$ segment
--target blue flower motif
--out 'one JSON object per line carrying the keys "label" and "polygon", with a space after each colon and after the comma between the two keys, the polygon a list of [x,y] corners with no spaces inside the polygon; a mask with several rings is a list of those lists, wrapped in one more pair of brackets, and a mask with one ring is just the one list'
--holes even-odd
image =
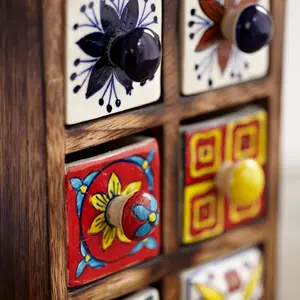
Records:
{"label": "blue flower motif", "polygon": [[78,265],[76,273],[76,278],[78,278],[83,272],[86,266],[88,265],[92,268],[98,268],[102,267],[106,265],[103,261],[98,260],[92,257],[93,256],[89,254],[85,247],[83,242],[82,241],[80,246],[81,250],[81,254],[83,258],[81,262]]}
{"label": "blue flower motif", "polygon": [[[148,1],[144,0],[144,5],[141,15],[139,11],[139,4],[138,0],[118,0],[118,2],[113,0],[99,0],[100,15],[96,9],[93,1],[88,5],[82,5],[80,11],[84,16],[86,21],[81,24],[74,24],[72,28],[76,31],[82,28],[91,28],[91,31],[80,39],[76,44],[88,57],[77,58],[74,62],[74,67],[83,66],[81,71],[79,70],[71,75],[70,80],[77,83],[72,91],[77,94],[85,84],[87,86],[85,96],[87,100],[101,90],[103,91],[98,103],[102,107],[106,101],[106,109],[108,113],[112,112],[112,100],[115,99],[115,107],[121,107],[121,100],[118,96],[117,84],[119,83],[125,90],[127,95],[131,95],[133,88],[133,79],[128,77],[126,73],[111,62],[111,56],[109,56],[109,50],[115,37],[133,32],[137,29],[147,28],[148,30],[152,30],[148,27],[159,22],[155,12],[156,8],[155,4],[149,5]],[[144,85],[147,81],[143,81],[140,85]],[[153,31],[151,35],[156,35]]]}
{"label": "blue flower motif", "polygon": [[158,246],[156,241],[153,237],[149,237],[137,243],[134,248],[133,248],[129,254],[134,254],[138,252],[144,248],[145,246],[145,248],[153,250],[157,248]]}
{"label": "blue flower motif", "polygon": [[155,149],[152,149],[145,160],[143,157],[139,156],[132,156],[126,159],[125,160],[133,163],[139,166],[144,172],[147,177],[149,188],[150,193],[152,193],[154,188],[154,179],[153,172],[150,165],[156,153]]}
{"label": "blue flower motif", "polygon": [[75,177],[70,179],[70,182],[73,188],[76,192],[76,196],[77,210],[78,216],[80,216],[82,210],[83,200],[89,186],[97,175],[98,175],[99,172],[91,172],[83,181],[79,178],[77,178]]}
{"label": "blue flower motif", "polygon": [[149,209],[145,206],[141,204],[134,205],[133,208],[134,215],[140,220],[143,221],[148,221],[138,228],[135,234],[136,238],[142,238],[148,234],[154,226],[156,228],[159,223],[159,218],[158,207],[156,199],[151,195],[150,196],[150,209]]}

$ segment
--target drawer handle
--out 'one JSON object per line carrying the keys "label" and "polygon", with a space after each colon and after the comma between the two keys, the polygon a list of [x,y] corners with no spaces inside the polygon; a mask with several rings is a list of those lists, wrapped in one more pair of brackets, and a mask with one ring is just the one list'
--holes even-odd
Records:
{"label": "drawer handle", "polygon": [[264,171],[260,164],[256,160],[252,159],[246,159],[235,163],[225,163],[220,169],[217,175],[216,181],[217,187],[222,193],[228,196],[230,200],[237,204],[239,206],[247,206],[252,204],[257,201],[262,194],[265,186],[265,176]]}
{"label": "drawer handle", "polygon": [[273,31],[273,22],[271,14],[261,5],[254,4],[252,5],[248,5],[240,9],[236,9],[230,10],[226,12],[222,20],[221,25],[221,29],[223,36],[233,43],[243,52],[247,53],[251,53],[255,52],[259,50],[266,45],[270,43],[272,37]]}
{"label": "drawer handle", "polygon": [[158,36],[155,32],[148,28],[137,28],[128,33],[115,37],[111,43],[108,50],[109,58],[112,64],[123,70],[129,79],[136,82],[144,82],[153,77],[159,66],[161,59],[161,44]]}
{"label": "drawer handle", "polygon": [[135,241],[139,241],[144,239],[150,236],[158,225],[159,223],[159,208],[156,200],[153,195],[140,191],[138,191],[128,195],[124,195],[116,197],[109,205],[107,209],[106,216],[108,222],[112,225],[123,230],[125,236],[130,240]]}

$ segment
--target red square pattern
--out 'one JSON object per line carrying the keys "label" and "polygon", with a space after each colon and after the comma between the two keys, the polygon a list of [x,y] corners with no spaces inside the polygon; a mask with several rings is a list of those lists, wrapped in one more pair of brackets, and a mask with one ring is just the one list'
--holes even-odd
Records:
{"label": "red square pattern", "polygon": [[245,150],[249,149],[250,145],[250,137],[248,134],[247,136],[243,136],[242,139],[242,145],[241,149],[244,150]]}
{"label": "red square pattern", "polygon": [[184,164],[184,188],[183,243],[194,243],[217,235],[225,231],[258,218],[264,214],[265,210],[265,191],[262,195],[255,203],[246,207],[239,207],[225,196],[221,195],[216,195],[215,199],[209,209],[206,208],[207,195],[214,186],[215,176],[225,161],[232,162],[247,158],[252,158],[258,160],[266,173],[266,158],[267,114],[262,110],[257,110],[252,113],[235,116],[231,119],[227,118],[222,125],[221,123],[212,121],[207,127],[201,126],[184,127],[184,142],[185,148],[184,155],[185,159]]}
{"label": "red square pattern", "polygon": [[199,211],[198,213],[199,215],[201,220],[207,220],[209,218],[210,214],[210,205],[208,204],[206,204],[201,207],[199,207]]}
{"label": "red square pattern", "polygon": [[[149,238],[139,242],[135,242],[119,238],[116,230],[107,229],[92,235],[89,232],[91,225],[99,213],[92,204],[91,197],[96,194],[106,194],[106,199],[110,198],[108,188],[113,172],[121,187],[122,191],[131,184],[138,182],[140,189],[153,195],[156,199],[160,208],[160,165],[158,145],[155,139],[147,139],[145,141],[106,155],[93,158],[87,161],[80,162],[67,166],[65,181],[66,187],[68,246],[68,274],[70,287],[76,287],[119,271],[125,268],[149,259],[159,254],[161,241],[160,224]],[[111,235],[109,247],[103,245],[104,235],[108,233]],[[103,224],[104,229],[109,224]]]}
{"label": "red square pattern", "polygon": [[[202,130],[192,131],[186,132],[185,135],[185,185],[188,185],[199,182],[212,179],[216,175],[216,171],[218,171],[218,167],[214,167],[218,150],[220,154],[220,163],[224,162],[224,142],[226,131],[226,124],[216,127],[206,128]],[[211,146],[212,150],[212,159],[208,162],[202,163],[198,158],[198,152],[200,149],[200,147]],[[200,176],[193,176],[191,170],[193,167],[199,172]],[[196,158],[196,160],[193,160],[193,153]],[[199,138],[195,137],[200,134]]]}
{"label": "red square pattern", "polygon": [[[196,226],[195,222],[191,222],[190,226],[190,234],[193,236],[198,236],[206,232],[213,231],[219,226],[220,220],[218,219],[219,211],[219,201],[223,198],[218,197],[217,189],[214,188],[204,194],[198,194],[193,197],[191,201],[190,214],[192,220],[196,220],[200,223]],[[203,204],[201,203],[204,202],[209,198],[213,199],[215,200],[209,203]]]}
{"label": "red square pattern", "polygon": [[232,154],[231,161],[236,161],[238,160],[236,151],[234,150],[238,148],[237,141],[237,133],[242,130],[246,130],[251,127],[251,128],[255,129],[256,134],[255,134],[251,136],[248,134],[244,135],[241,137],[242,141],[240,146],[239,151],[243,151],[250,150],[250,148],[252,148],[251,155],[247,155],[247,158],[257,158],[260,146],[259,135],[260,130],[262,130],[259,120],[255,120],[248,123],[240,124],[237,123],[233,131],[232,151],[231,152]]}

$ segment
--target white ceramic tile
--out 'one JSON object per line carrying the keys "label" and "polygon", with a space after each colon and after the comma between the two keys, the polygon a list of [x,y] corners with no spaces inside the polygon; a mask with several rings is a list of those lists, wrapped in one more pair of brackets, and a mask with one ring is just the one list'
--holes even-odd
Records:
{"label": "white ceramic tile", "polygon": [[124,300],[158,300],[160,299],[158,291],[154,288],[147,288],[132,295],[128,297],[123,299]]}
{"label": "white ceramic tile", "polygon": [[[73,124],[97,118],[116,113],[153,102],[159,100],[161,93],[161,65],[157,70],[153,79],[148,81],[143,85],[137,82],[133,82],[131,94],[126,93],[126,89],[117,79],[115,75],[108,78],[103,87],[87,99],[86,95],[92,68],[96,64],[100,57],[94,57],[89,55],[78,46],[77,42],[89,34],[103,32],[103,27],[101,21],[104,15],[101,11],[101,3],[105,3],[112,8],[115,12],[119,11],[118,18],[121,16],[125,6],[130,2],[138,2],[138,11],[134,10],[139,16],[136,27],[145,27],[149,28],[158,34],[161,41],[161,23],[162,11],[161,0],[151,0],[147,1],[141,0],[67,0],[66,41],[66,66],[65,70],[66,98],[66,124]],[[106,105],[111,104],[111,110],[109,113]],[[98,104],[101,98],[103,98],[103,105]],[[117,99],[121,100],[118,107],[116,101]],[[77,75],[85,71],[82,75]],[[80,90],[77,86],[82,86]],[[75,94],[74,89],[78,89]]]}
{"label": "white ceramic tile", "polygon": [[[182,84],[181,88],[184,95],[189,95],[198,93],[213,89],[222,87],[263,77],[267,75],[269,64],[269,45],[263,48],[257,52],[252,54],[246,54],[237,49],[234,45],[231,47],[230,56],[223,73],[221,70],[218,60],[218,52],[219,42],[213,43],[209,48],[196,52],[195,49],[207,28],[214,23],[204,13],[200,7],[200,1],[216,1],[223,5],[226,0],[186,0],[182,2],[181,12],[181,22],[180,26],[181,34],[181,68]],[[269,0],[258,0],[258,3],[267,9],[271,8]],[[237,5],[241,0],[235,0]],[[190,22],[194,22],[192,27]]]}
{"label": "white ceramic tile", "polygon": [[238,300],[247,299],[256,300],[261,299],[263,292],[263,284],[262,267],[262,256],[260,250],[256,248],[251,248],[221,259],[183,272],[181,276],[181,300],[198,300],[203,298],[209,300]]}

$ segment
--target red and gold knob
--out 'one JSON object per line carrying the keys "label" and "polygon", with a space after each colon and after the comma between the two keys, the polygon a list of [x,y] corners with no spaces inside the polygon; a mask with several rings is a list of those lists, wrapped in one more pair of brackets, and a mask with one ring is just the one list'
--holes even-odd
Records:
{"label": "red and gold knob", "polygon": [[123,230],[124,234],[129,240],[136,241],[144,240],[146,238],[150,236],[158,225],[160,216],[159,209],[157,201],[153,195],[141,191],[137,191],[129,195],[124,195],[116,197],[109,205],[106,213],[107,221],[112,225]]}

